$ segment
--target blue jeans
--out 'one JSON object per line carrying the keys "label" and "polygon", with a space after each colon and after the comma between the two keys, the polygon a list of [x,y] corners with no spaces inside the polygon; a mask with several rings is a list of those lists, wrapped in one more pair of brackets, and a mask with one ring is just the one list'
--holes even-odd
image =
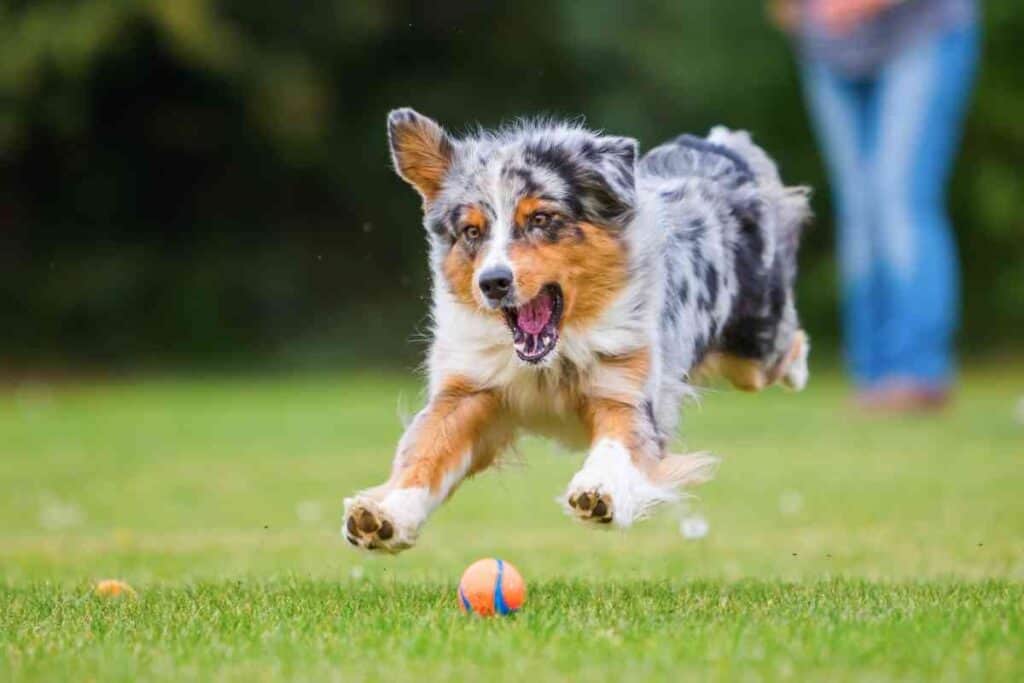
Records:
{"label": "blue jeans", "polygon": [[804,64],[805,93],[827,163],[837,212],[838,235],[837,244],[842,286],[845,350],[849,366],[858,385],[867,388],[889,380],[906,380],[929,388],[946,388],[954,374],[953,339],[959,319],[959,274],[952,228],[945,205],[946,191],[974,75],[979,43],[977,26],[966,26],[943,33],[909,46],[870,77],[852,81],[821,63]]}

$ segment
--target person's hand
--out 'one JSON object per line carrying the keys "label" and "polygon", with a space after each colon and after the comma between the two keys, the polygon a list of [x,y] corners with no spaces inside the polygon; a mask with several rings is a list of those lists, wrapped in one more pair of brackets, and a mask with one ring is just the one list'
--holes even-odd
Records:
{"label": "person's hand", "polygon": [[836,35],[845,35],[876,15],[894,4],[900,0],[814,0],[812,7],[813,14],[829,33]]}

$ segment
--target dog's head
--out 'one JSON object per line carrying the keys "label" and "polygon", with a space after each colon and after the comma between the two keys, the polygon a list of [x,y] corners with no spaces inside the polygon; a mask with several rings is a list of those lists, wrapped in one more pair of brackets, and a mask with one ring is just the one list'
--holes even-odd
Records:
{"label": "dog's head", "polygon": [[626,282],[628,270],[624,230],[633,218],[636,202],[634,172],[638,145],[634,139],[597,134],[577,126],[558,123],[523,123],[497,131],[454,139],[435,122],[410,109],[398,109],[389,114],[388,130],[392,156],[398,174],[419,192],[424,201],[424,222],[432,241],[436,272],[456,301],[504,321],[512,332],[510,342],[521,360],[539,364],[551,355],[565,327],[583,327],[596,320]]}

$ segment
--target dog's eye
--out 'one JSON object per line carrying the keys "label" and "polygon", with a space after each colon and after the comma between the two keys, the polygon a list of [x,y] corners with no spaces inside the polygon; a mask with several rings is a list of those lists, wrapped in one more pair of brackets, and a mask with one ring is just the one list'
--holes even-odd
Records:
{"label": "dog's eye", "polygon": [[528,220],[529,227],[532,228],[542,229],[549,226],[553,219],[552,215],[550,213],[540,212],[536,212],[531,214]]}
{"label": "dog's eye", "polygon": [[462,234],[465,239],[472,241],[479,239],[481,235],[481,229],[474,225],[468,225],[462,229]]}

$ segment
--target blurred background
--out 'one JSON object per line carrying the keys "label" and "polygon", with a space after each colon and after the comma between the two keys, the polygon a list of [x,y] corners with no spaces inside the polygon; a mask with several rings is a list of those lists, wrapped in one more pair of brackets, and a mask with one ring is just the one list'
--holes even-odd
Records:
{"label": "blurred background", "polygon": [[[628,2],[567,0],[514,3],[486,1],[234,0],[4,1],[0,11],[0,359],[13,373],[42,368],[232,368],[415,363],[423,348],[410,340],[425,321],[427,274],[417,196],[391,173],[383,120],[392,106],[412,105],[457,131],[531,114],[585,115],[588,125],[638,137],[645,149],[683,131],[704,132],[717,122],[748,129],[777,158],[788,181],[814,185],[817,221],[802,252],[801,312],[820,350],[837,345],[838,329],[830,198],[802,98],[790,44],[766,19],[763,4],[754,0]],[[951,197],[964,268],[965,316],[961,347],[976,357],[1020,349],[1024,317],[1024,213],[1020,209],[1024,147],[1024,6],[1013,0],[985,2],[983,61]]]}

